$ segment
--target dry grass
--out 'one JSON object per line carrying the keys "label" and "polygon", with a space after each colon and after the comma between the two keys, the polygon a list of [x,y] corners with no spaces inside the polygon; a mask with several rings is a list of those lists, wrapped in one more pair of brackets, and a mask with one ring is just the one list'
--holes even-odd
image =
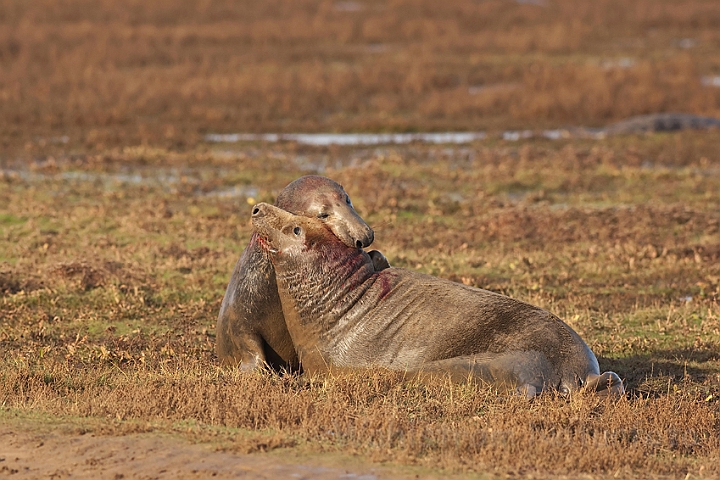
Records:
{"label": "dry grass", "polygon": [[[459,148],[417,146],[383,149],[273,147],[167,152],[144,148],[61,158],[36,164],[31,171],[6,171],[0,189],[0,299],[1,415],[25,417],[42,414],[58,419],[85,419],[87,429],[112,435],[135,431],[180,432],[193,439],[240,451],[287,449],[300,452],[356,454],[368,459],[462,471],[543,476],[584,472],[593,475],[719,475],[720,317],[718,168],[716,135],[690,133],[562,144],[532,141],[514,146],[488,143]],[[360,212],[376,230],[376,245],[393,263],[509,294],[553,310],[578,330],[599,356],[602,368],[616,370],[627,382],[629,397],[613,403],[579,395],[569,400],[547,397],[528,403],[476,385],[420,384],[384,371],[316,379],[240,373],[219,368],[214,357],[214,323],[232,267],[250,235],[246,195],[222,196],[229,186],[244,185],[256,200],[272,200],[279,190],[313,164],[345,185]],[[331,156],[333,168],[323,167]]]}
{"label": "dry grass", "polygon": [[[720,89],[702,85],[701,76],[720,75],[720,12],[715,1],[548,1],[541,6],[508,1],[408,2],[106,2],[5,1],[0,6],[0,388],[0,417],[67,422],[110,435],[135,431],[182,432],[193,440],[241,451],[284,449],[305,453],[339,452],[373,460],[493,474],[574,475],[641,477],[719,476],[720,439],[720,218],[719,141],[715,132],[550,142],[539,138],[515,143],[491,139],[464,147],[410,145],[400,148],[315,148],[298,145],[207,145],[201,139],[206,131],[337,131],[538,128],[571,124],[601,125],[634,114],[674,110],[720,116]],[[420,384],[385,371],[316,379],[219,369],[213,352],[215,318],[233,266],[249,238],[248,201],[271,201],[287,183],[307,172],[321,172],[341,182],[376,233],[376,244],[394,264],[499,291],[550,309],[568,321],[597,352],[602,368],[615,370],[626,380],[629,396],[614,403],[580,395],[568,400],[543,396],[530,403],[474,385]]]}
{"label": "dry grass", "polygon": [[676,111],[720,116],[720,89],[702,85],[701,76],[720,75],[720,11],[713,0],[657,1],[599,1],[583,6],[572,0],[548,0],[543,6],[502,0],[442,2],[258,2],[206,1],[134,3],[73,1],[68,3],[15,1],[0,5],[0,81],[1,119],[4,147],[37,143],[67,134],[73,143],[94,147],[149,143],[176,147],[195,143],[205,131],[385,130],[519,128],[582,124],[597,126],[635,114]]}
{"label": "dry grass", "polygon": [[[170,361],[154,367],[118,368],[97,365],[81,370],[68,362],[17,365],[4,379],[3,398],[7,408],[40,410],[53,415],[108,418],[108,423],[98,431],[112,434],[163,430],[189,433],[198,441],[224,442],[225,447],[247,452],[296,447],[315,452],[341,452],[365,456],[375,461],[389,461],[452,469],[500,473],[619,473],[625,476],[644,471],[659,475],[697,474],[718,475],[718,466],[710,460],[720,448],[716,422],[710,421],[717,408],[695,392],[673,391],[655,398],[609,401],[579,395],[569,401],[556,398],[540,398],[530,403],[518,397],[498,397],[495,392],[472,385],[453,385],[439,381],[429,385],[402,380],[402,375],[379,372],[353,376],[308,379],[259,374],[246,375],[220,370],[210,363],[197,362],[190,368],[186,362]],[[253,431],[254,435],[238,435],[236,429]]]}

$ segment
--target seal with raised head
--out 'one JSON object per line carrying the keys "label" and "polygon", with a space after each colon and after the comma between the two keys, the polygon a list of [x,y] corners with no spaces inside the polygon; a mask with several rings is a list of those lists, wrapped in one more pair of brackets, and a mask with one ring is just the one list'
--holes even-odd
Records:
{"label": "seal with raised head", "polygon": [[577,333],[556,316],[540,308],[500,294],[400,268],[387,268],[377,272],[370,257],[361,249],[344,245],[320,220],[298,216],[268,204],[258,204],[252,210],[252,221],[260,244],[274,265],[279,295],[287,325],[304,371],[311,373],[336,369],[381,367],[412,372],[437,372],[451,375],[454,380],[478,378],[497,386],[515,389],[531,397],[550,388],[566,394],[582,387],[604,393],[620,394],[624,391],[621,379],[613,372],[600,373],[596,357]]}
{"label": "seal with raised head", "polygon": [[[298,357],[286,326],[275,280],[273,267],[267,256],[261,249],[255,233],[236,264],[222,302],[216,328],[216,353],[221,363],[228,365],[241,364],[242,369],[253,369],[265,363],[275,369],[294,370],[298,368]],[[375,233],[356,212],[348,195],[341,185],[328,178],[310,175],[302,177],[292,182],[281,191],[276,202],[277,206],[295,214],[314,218],[327,227],[341,244],[354,249],[360,249],[371,244]],[[388,262],[379,252],[370,252],[378,269]]]}

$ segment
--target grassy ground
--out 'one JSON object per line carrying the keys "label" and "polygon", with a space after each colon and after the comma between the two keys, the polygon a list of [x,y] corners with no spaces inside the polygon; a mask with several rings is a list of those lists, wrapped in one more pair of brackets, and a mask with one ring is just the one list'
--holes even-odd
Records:
{"label": "grassy ground", "polygon": [[[465,146],[313,147],[291,144],[205,144],[205,132],[342,131],[539,128],[578,124],[597,126],[635,114],[672,110],[720,116],[720,90],[702,80],[720,74],[720,11],[713,1],[600,1],[585,5],[569,1],[525,2],[170,2],[3,2],[0,12],[0,422],[64,424],[100,434],[121,435],[133,432],[181,433],[191,440],[241,452],[269,451],[342,455],[450,471],[505,474],[664,477],[720,476],[720,306],[720,139],[715,131],[608,138],[603,140],[488,140]],[[249,203],[273,200],[285,184],[306,173],[322,173],[342,183],[376,234],[376,244],[394,264],[501,292],[537,304],[558,314],[583,336],[599,357],[602,368],[615,370],[627,381],[628,397],[614,403],[589,397],[521,399],[504,397],[477,385],[419,384],[385,371],[326,378],[283,377],[221,369],[214,358],[214,323],[231,270],[250,236]]]}
{"label": "grassy ground", "polygon": [[[459,148],[417,146],[366,150],[249,146],[144,157],[139,154],[38,164],[32,171],[5,173],[1,193],[2,380],[0,400],[5,415],[24,416],[41,412],[52,417],[87,418],[93,429],[112,434],[141,431],[184,431],[198,442],[220,442],[224,448],[247,452],[280,448],[358,454],[370,459],[483,472],[553,474],[580,472],[600,474],[718,474],[720,369],[720,269],[719,163],[703,155],[719,146],[714,133],[691,133],[569,143],[481,144]],[[321,172],[344,183],[361,214],[376,228],[376,244],[395,264],[512,295],[552,310],[568,321],[599,355],[602,368],[616,370],[627,382],[629,397],[614,403],[581,396],[568,400],[548,397],[529,403],[473,385],[419,384],[382,372],[335,378],[280,377],[270,374],[245,375],[219,368],[214,357],[214,322],[231,269],[250,235],[248,201],[271,200],[284,185],[303,173],[296,165],[321,164],[329,156],[338,161]],[[243,185],[253,196],[227,196],[228,186]]]}

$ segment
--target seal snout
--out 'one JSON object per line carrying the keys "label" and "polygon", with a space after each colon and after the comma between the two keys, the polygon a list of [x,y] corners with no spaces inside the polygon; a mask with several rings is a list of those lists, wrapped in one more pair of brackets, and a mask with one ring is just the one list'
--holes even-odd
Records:
{"label": "seal snout", "polygon": [[266,232],[268,228],[273,228],[274,221],[277,214],[268,204],[262,203],[258,203],[251,209],[251,221],[256,230]]}
{"label": "seal snout", "polygon": [[355,246],[359,249],[370,246],[374,240],[374,231],[370,227],[366,225],[365,231],[363,231],[361,235],[357,238],[355,242]]}
{"label": "seal snout", "polygon": [[262,217],[272,213],[272,206],[266,203],[261,202],[253,206],[251,213],[252,217]]}
{"label": "seal snout", "polygon": [[259,203],[252,207],[251,216],[251,220],[260,219],[265,218],[263,217],[272,218],[277,217],[279,212],[274,211],[272,207],[265,203]]}

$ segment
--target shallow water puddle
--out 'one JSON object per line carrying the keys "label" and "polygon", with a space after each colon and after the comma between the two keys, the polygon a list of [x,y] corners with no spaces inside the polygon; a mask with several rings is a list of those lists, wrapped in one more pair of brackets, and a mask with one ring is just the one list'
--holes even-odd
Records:
{"label": "shallow water puddle", "polygon": [[485,132],[443,132],[439,133],[413,133],[379,134],[350,133],[340,134],[328,133],[308,134],[304,133],[290,134],[279,134],[275,133],[261,134],[245,134],[241,133],[227,134],[209,134],[204,137],[207,142],[220,143],[231,143],[260,141],[272,143],[284,141],[316,146],[345,145],[371,145],[394,144],[405,144],[415,142],[419,142],[439,144],[448,143],[462,144],[484,139],[488,136]]}
{"label": "shallow water puddle", "polygon": [[[355,133],[336,134],[330,133],[306,134],[281,134],[275,133],[259,134],[241,133],[219,134],[207,134],[204,138],[207,143],[218,143],[263,142],[269,143],[288,142],[295,142],[299,144],[314,146],[361,146],[384,145],[401,145],[413,143],[442,144],[467,144],[489,138],[487,132],[442,132],[438,133],[373,134]],[[532,130],[523,130],[519,131],[511,130],[500,132],[498,137],[506,141],[516,141],[533,138],[543,138],[551,140],[559,140],[573,136],[572,129],[553,129],[536,132]],[[583,129],[584,136],[595,137],[595,129]]]}
{"label": "shallow water puddle", "polygon": [[[207,143],[265,142],[269,143],[286,142],[296,142],[300,144],[316,146],[356,146],[402,144],[417,142],[433,144],[467,144],[491,137],[485,131],[476,132],[402,133],[375,134],[369,133],[277,133],[255,134],[250,133],[208,134],[203,137]],[[494,137],[513,142],[526,139],[539,138],[554,140],[573,138],[604,139],[607,135],[644,133],[651,132],[716,128],[720,128],[720,119],[683,113],[656,113],[631,117],[600,128],[594,127],[570,126],[558,129],[542,130],[509,130],[493,134]],[[707,86],[720,86],[720,76],[703,78],[702,83]]]}
{"label": "shallow water puddle", "polygon": [[718,87],[720,87],[720,76],[704,76],[701,78],[701,82],[703,86]]}

